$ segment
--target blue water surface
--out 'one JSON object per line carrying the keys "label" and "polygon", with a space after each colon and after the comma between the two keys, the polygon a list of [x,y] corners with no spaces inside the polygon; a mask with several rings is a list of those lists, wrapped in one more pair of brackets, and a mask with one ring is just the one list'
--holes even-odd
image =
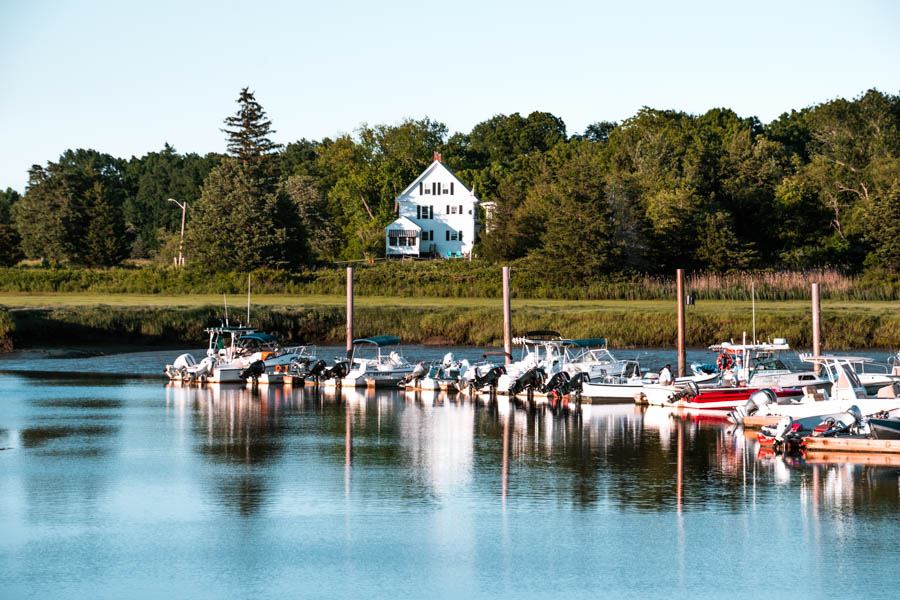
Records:
{"label": "blue water surface", "polygon": [[[0,495],[0,598],[598,598],[755,598],[769,596],[896,598],[900,493],[900,462],[889,457],[832,457],[818,462],[761,455],[754,436],[733,432],[721,418],[618,405],[589,407],[567,413],[396,391],[317,392],[311,389],[175,386],[153,377],[171,357],[162,352],[84,360],[17,358],[0,365]],[[448,349],[430,349],[437,358]]]}

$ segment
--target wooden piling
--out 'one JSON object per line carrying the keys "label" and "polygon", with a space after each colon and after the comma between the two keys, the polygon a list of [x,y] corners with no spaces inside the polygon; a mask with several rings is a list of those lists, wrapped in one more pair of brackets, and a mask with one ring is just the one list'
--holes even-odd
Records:
{"label": "wooden piling", "polygon": [[352,354],[353,344],[353,298],[354,294],[353,287],[353,267],[347,267],[346,284],[346,347],[347,357],[350,358]]}
{"label": "wooden piling", "polygon": [[677,341],[678,363],[678,376],[683,378],[686,374],[685,334],[685,309],[684,286],[684,269],[677,269],[676,275],[677,297]]}
{"label": "wooden piling", "polygon": [[504,352],[506,353],[505,364],[509,364],[511,361],[512,348],[511,333],[511,313],[510,290],[510,271],[508,266],[502,267],[503,287],[503,304],[504,326],[503,334],[504,338]]}
{"label": "wooden piling", "polygon": [[[812,310],[812,326],[813,356],[821,356],[821,335],[820,312],[819,289],[818,283],[811,283]],[[820,365],[817,361],[814,365],[814,371],[817,376],[820,374]]]}

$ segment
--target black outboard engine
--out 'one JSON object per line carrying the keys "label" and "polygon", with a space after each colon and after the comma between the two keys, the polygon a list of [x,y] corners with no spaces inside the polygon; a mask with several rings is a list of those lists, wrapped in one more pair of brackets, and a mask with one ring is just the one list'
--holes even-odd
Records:
{"label": "black outboard engine", "polygon": [[345,360],[337,363],[331,368],[325,370],[322,374],[322,379],[329,379],[333,378],[338,379],[342,379],[348,374],[350,369],[349,364]]}
{"label": "black outboard engine", "polygon": [[255,382],[266,370],[265,362],[261,360],[256,360],[238,374],[242,381],[249,379],[253,379]]}
{"label": "black outboard engine", "polygon": [[499,379],[505,372],[505,368],[500,366],[492,368],[483,375],[477,376],[473,379],[471,384],[476,391],[481,389],[486,386],[491,387],[495,387]]}
{"label": "black outboard engine", "polygon": [[541,392],[547,394],[555,391],[560,395],[565,395],[570,377],[567,372],[561,371],[550,378],[548,382],[541,387]]}
{"label": "black outboard engine", "polygon": [[325,360],[319,359],[308,368],[307,375],[316,379],[320,378],[327,367],[327,364]]}
{"label": "black outboard engine", "polygon": [[530,389],[539,389],[546,377],[542,368],[535,367],[527,371],[514,382],[510,388],[509,393],[512,397],[524,391]]}

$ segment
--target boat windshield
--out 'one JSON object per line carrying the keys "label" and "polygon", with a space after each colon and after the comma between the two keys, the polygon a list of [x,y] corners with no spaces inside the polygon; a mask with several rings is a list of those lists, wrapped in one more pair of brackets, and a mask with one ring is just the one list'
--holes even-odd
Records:
{"label": "boat windshield", "polygon": [[754,357],[754,367],[757,371],[778,370],[788,370],[788,367],[781,360],[771,353],[767,353],[763,354],[760,354]]}

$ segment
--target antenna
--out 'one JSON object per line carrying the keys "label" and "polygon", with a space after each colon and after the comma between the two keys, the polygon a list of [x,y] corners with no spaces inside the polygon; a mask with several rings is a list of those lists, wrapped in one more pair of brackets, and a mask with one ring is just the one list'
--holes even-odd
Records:
{"label": "antenna", "polygon": [[248,271],[248,283],[247,306],[247,326],[250,327],[250,292],[251,276]]}
{"label": "antenna", "polygon": [[227,294],[223,293],[223,299],[225,307],[225,323],[226,327],[229,326],[228,317],[227,304],[227,300],[226,295]]}

